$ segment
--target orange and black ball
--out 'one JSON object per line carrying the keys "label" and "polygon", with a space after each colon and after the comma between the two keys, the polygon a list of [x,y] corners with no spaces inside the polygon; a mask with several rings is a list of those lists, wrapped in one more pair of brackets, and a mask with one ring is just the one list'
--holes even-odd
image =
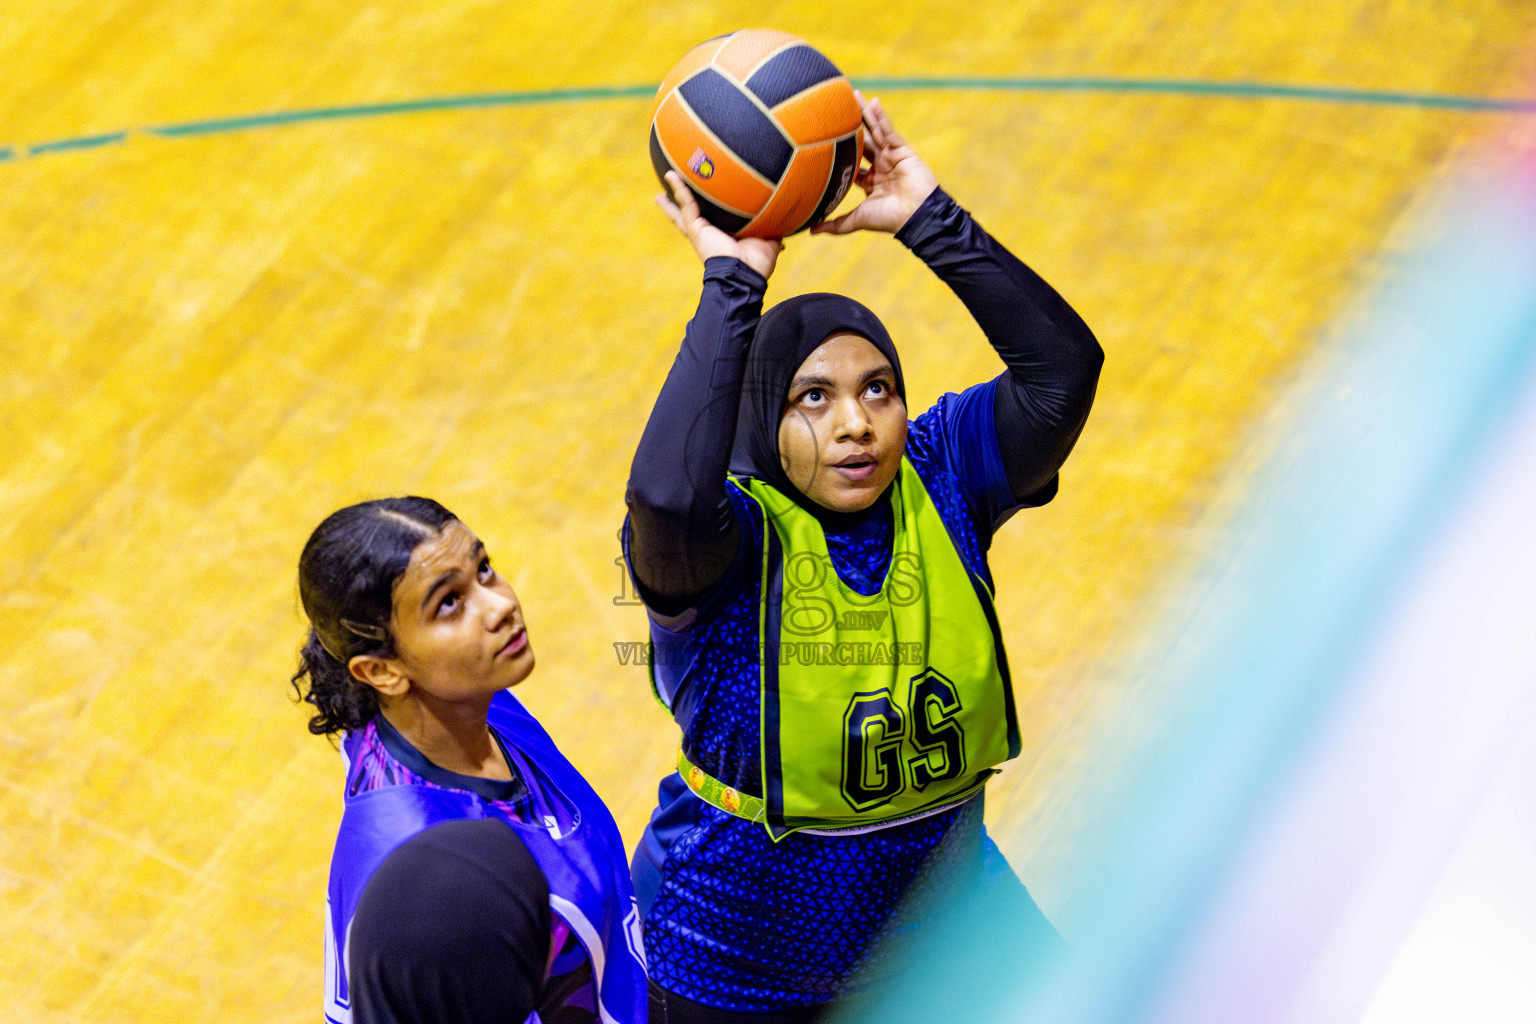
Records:
{"label": "orange and black ball", "polygon": [[822,53],[794,35],[766,29],[748,29],[712,39],[690,50],[663,80],[651,109],[650,154],[659,179],[669,170],[677,171],[693,190],[703,215],[714,225],[737,237],[782,237],[808,228],[826,218],[846,194],[858,167],[863,134],[861,113],[850,82]]}

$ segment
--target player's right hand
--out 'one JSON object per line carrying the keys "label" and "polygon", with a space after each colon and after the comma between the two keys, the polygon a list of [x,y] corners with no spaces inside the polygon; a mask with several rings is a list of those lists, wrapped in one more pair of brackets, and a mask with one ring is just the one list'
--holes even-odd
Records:
{"label": "player's right hand", "polygon": [[735,238],[716,227],[703,217],[692,191],[675,171],[668,171],[664,177],[672,195],[657,194],[656,203],[686,238],[702,261],[715,256],[730,256],[738,259],[767,279],[773,272],[783,245],[782,239]]}
{"label": "player's right hand", "polygon": [[855,175],[855,182],[867,196],[848,213],[812,227],[812,233],[844,234],[861,230],[897,233],[938,186],[934,173],[895,128],[879,99],[866,100],[856,90],[855,95],[861,105],[865,128],[863,157],[869,163]]}

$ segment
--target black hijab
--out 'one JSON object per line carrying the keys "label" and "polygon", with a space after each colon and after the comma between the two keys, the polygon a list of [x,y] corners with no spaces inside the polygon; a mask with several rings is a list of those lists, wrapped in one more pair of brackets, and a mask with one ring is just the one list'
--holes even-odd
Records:
{"label": "black hijab", "polygon": [[778,442],[779,427],[791,380],[805,359],[832,334],[849,331],[868,340],[889,360],[894,372],[896,390],[905,403],[904,380],[896,348],[881,321],[866,307],[850,298],[830,293],[814,293],[796,296],[776,305],[760,318],[749,350],[743,380],[736,433],[730,464],[730,473],[764,480],[815,516],[828,528],[845,527],[864,517],[864,512],[843,514],[824,508],[804,495],[788,478],[779,459]]}

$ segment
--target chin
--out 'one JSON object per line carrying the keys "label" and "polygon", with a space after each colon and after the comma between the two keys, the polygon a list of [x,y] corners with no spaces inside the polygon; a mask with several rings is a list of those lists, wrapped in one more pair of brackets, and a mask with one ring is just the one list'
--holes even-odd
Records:
{"label": "chin", "polygon": [[520,670],[506,683],[505,689],[511,689],[524,682],[532,672],[535,665],[535,659],[530,646],[525,658],[520,660],[517,666]]}
{"label": "chin", "polygon": [[862,490],[839,496],[839,500],[834,504],[827,505],[831,510],[842,513],[853,513],[863,511],[875,503],[884,488],[876,490]]}
{"label": "chin", "polygon": [[853,513],[862,511],[872,506],[889,487],[892,480],[886,480],[881,484],[862,487],[840,488],[833,493],[813,496],[813,500],[831,511],[842,513]]}

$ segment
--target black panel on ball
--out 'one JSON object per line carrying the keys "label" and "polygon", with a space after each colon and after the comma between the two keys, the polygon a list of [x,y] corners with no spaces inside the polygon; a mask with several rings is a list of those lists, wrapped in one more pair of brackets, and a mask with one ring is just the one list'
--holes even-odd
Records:
{"label": "black panel on ball", "polygon": [[821,82],[840,76],[840,71],[822,54],[809,45],[799,45],[788,48],[772,57],[752,74],[745,85],[767,106],[771,108],[802,91]]}
{"label": "black panel on ball", "polygon": [[705,219],[728,234],[734,235],[745,228],[750,223],[751,218],[733,213],[711,201],[690,186],[690,191],[693,191],[701,212]]}
{"label": "black panel on ball", "polygon": [[665,180],[666,171],[677,169],[672,167],[659,140],[654,124],[650,132],[649,143],[650,157],[658,179],[662,184],[664,190],[670,192]]}
{"label": "black panel on ball", "polygon": [[797,231],[816,225],[828,216],[846,194],[856,173],[859,156],[857,149],[857,133],[837,142],[826,188],[812,215]]}
{"label": "black panel on ball", "polygon": [[680,85],[678,91],[700,120],[733,153],[774,185],[779,182],[793,154],[793,148],[776,124],[733,83],[712,68],[706,68]]}

